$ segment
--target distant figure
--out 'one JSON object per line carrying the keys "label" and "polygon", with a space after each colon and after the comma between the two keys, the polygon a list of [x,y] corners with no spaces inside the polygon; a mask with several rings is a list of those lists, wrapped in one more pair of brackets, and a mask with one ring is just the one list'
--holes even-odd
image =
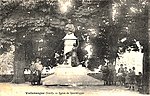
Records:
{"label": "distant figure", "polygon": [[60,55],[56,52],[54,57],[56,61],[56,66],[59,60]]}
{"label": "distant figure", "polygon": [[111,64],[108,64],[109,73],[108,78],[108,85],[111,85],[116,83],[114,82],[115,80],[114,81],[115,77],[116,76],[114,76],[116,72],[115,67],[114,65],[110,63]]}
{"label": "distant figure", "polygon": [[129,83],[129,79],[127,67],[123,68],[125,69],[124,72],[124,76],[123,74],[124,80],[124,84],[127,89]]}
{"label": "distant figure", "polygon": [[43,65],[42,67],[41,61],[37,60],[36,59],[36,63],[32,62],[32,65],[30,66],[31,74],[31,84],[34,85],[35,83],[36,81],[38,85],[40,85],[41,79],[41,72],[43,69]]}
{"label": "distant figure", "polygon": [[142,87],[142,80],[143,76],[141,72],[140,71],[136,79],[138,90],[136,91],[141,91]]}
{"label": "distant figure", "polygon": [[123,64],[120,64],[120,68],[118,69],[118,73],[124,73],[124,71]]}
{"label": "distant figure", "polygon": [[71,64],[74,68],[75,67],[79,65],[79,62],[77,54],[77,48],[76,44],[73,44],[72,52],[70,53],[72,53],[71,60]]}
{"label": "distant figure", "polygon": [[125,79],[128,73],[127,67],[124,68],[123,79],[123,83],[126,88],[126,79]]}
{"label": "distant figure", "polygon": [[108,66],[106,66],[102,65],[101,69],[102,71],[103,76],[102,74],[102,80],[104,80],[104,85],[108,85],[108,81],[109,71]]}
{"label": "distant figure", "polygon": [[37,84],[40,85],[41,79],[41,72],[43,69],[43,64],[42,66],[41,61],[35,63],[35,68],[37,72],[38,79]]}
{"label": "distant figure", "polygon": [[31,85],[35,85],[35,82],[37,82],[37,78],[35,77],[37,77],[36,73],[35,62],[33,61],[32,60],[30,68],[31,72],[30,79]]}
{"label": "distant figure", "polygon": [[121,64],[119,69],[118,70],[117,77],[120,84],[121,85],[125,84],[124,83],[124,76],[123,78],[124,71],[123,64]]}
{"label": "distant figure", "polygon": [[34,72],[35,70],[35,62],[33,61],[32,60],[30,68],[31,72]]}
{"label": "distant figure", "polygon": [[134,90],[135,86],[135,67],[133,67],[131,71],[131,69],[129,69],[129,79],[130,77],[129,82],[129,89],[130,89]]}

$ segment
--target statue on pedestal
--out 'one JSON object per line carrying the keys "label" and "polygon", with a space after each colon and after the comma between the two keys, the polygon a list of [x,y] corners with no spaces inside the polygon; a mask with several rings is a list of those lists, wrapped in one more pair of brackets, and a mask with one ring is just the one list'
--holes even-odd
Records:
{"label": "statue on pedestal", "polygon": [[77,45],[76,47],[77,43],[76,45],[77,38],[74,34],[75,30],[75,28],[73,24],[71,22],[71,18],[70,20],[69,18],[68,23],[65,27],[65,31],[66,35],[63,39],[64,41],[64,48],[65,62],[64,64],[67,65],[71,66],[75,66],[79,63],[76,62],[78,62],[77,51]]}
{"label": "statue on pedestal", "polygon": [[65,31],[66,35],[69,35],[74,34],[75,30],[75,28],[71,21],[71,18],[70,20],[69,18],[68,23],[65,27]]}

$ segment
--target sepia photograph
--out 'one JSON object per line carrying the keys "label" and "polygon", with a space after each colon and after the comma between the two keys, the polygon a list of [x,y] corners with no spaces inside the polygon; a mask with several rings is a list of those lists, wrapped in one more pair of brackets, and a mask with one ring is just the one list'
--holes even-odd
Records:
{"label": "sepia photograph", "polygon": [[0,0],[0,96],[149,96],[150,94],[150,0]]}

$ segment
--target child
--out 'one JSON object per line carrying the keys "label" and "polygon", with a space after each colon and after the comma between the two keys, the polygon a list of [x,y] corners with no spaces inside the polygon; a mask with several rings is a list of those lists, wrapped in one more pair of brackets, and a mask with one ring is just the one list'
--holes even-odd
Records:
{"label": "child", "polygon": [[133,67],[131,71],[131,69],[129,69],[129,74],[128,74],[130,79],[129,80],[129,89],[130,89],[134,90],[135,86],[135,67]]}

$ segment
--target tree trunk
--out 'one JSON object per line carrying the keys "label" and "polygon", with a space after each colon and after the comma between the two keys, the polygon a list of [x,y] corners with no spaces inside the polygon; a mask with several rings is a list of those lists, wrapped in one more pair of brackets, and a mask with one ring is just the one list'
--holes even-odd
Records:
{"label": "tree trunk", "polygon": [[12,83],[18,83],[16,84],[24,83],[25,82],[24,75],[25,61],[25,49],[24,44],[18,43],[16,43],[15,53],[14,64],[14,74],[13,78]]}
{"label": "tree trunk", "polygon": [[[144,49],[143,64],[143,93],[145,94],[149,94],[150,92],[150,55],[149,57],[150,51],[149,52],[150,48],[150,30],[149,30],[148,30],[147,35],[146,39],[147,37],[147,41],[144,41],[147,43],[144,45]],[[148,23],[148,27],[147,25],[148,29],[149,29],[150,29],[150,10],[149,7],[150,9],[149,5],[147,9],[149,10],[147,11],[148,19],[147,17]]]}
{"label": "tree trunk", "polygon": [[148,54],[150,54],[146,51],[144,52],[143,61],[143,89],[142,93],[145,94],[150,93],[148,92],[149,88],[149,72],[148,74],[149,67],[148,69],[149,62],[149,58]]}
{"label": "tree trunk", "polygon": [[[148,31],[149,41],[148,44],[149,42],[148,46],[149,45],[148,49],[149,47],[149,50],[150,50],[150,3],[149,1],[148,8]],[[149,54],[148,55],[149,62],[148,65],[148,82],[149,80],[148,85],[149,83],[148,93],[150,93],[150,51],[149,52],[148,50]]]}
{"label": "tree trunk", "polygon": [[[2,29],[2,9],[0,7],[0,31]],[[0,6],[2,6],[2,2],[0,0]],[[0,33],[1,33],[2,32],[0,32]]]}

